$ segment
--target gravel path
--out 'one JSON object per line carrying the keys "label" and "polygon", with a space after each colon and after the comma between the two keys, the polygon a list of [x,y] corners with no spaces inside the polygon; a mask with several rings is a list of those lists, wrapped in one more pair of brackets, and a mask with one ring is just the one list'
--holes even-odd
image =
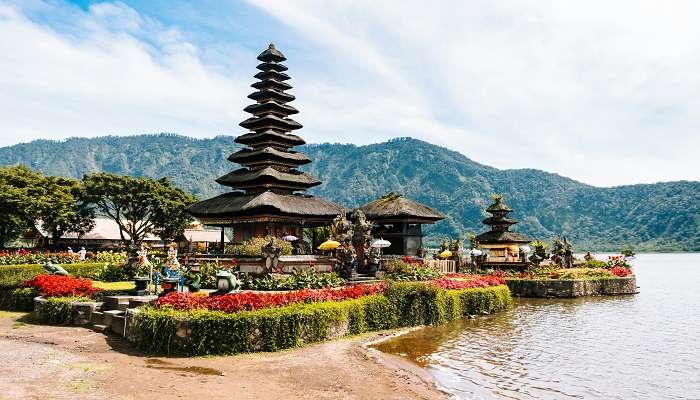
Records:
{"label": "gravel path", "polygon": [[418,368],[400,359],[367,349],[364,344],[380,335],[334,341],[276,353],[262,353],[223,357],[193,358],[152,358],[140,354],[118,337],[97,333],[85,328],[35,325],[21,322],[20,314],[0,313],[0,399],[164,399],[183,398],[216,399],[291,399],[302,398],[325,399],[440,399],[449,397],[436,388],[430,376]]}

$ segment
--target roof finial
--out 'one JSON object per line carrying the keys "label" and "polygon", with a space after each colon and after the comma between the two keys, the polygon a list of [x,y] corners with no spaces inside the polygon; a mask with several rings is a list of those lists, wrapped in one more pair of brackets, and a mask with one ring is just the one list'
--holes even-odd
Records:
{"label": "roof finial", "polygon": [[268,47],[268,49],[273,50],[277,48],[275,46],[274,43],[271,42]]}

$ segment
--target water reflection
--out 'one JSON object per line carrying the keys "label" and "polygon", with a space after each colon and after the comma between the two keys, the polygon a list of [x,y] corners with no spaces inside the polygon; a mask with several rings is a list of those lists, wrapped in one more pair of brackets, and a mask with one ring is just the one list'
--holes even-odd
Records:
{"label": "water reflection", "polygon": [[518,299],[513,311],[416,331],[377,346],[382,351],[404,355],[430,370],[441,384],[462,398],[567,399],[627,399],[632,398],[655,399],[700,399],[700,371],[696,366],[700,351],[694,340],[700,331],[700,291],[695,287],[700,281],[700,255],[696,254],[638,255],[636,267],[641,294],[616,297],[595,297],[564,300],[542,299]]}

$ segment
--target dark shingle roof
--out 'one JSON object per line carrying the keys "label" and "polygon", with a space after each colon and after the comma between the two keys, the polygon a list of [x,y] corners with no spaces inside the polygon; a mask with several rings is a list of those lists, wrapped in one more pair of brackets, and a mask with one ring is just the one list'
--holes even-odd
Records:
{"label": "dark shingle roof", "polygon": [[378,220],[392,218],[413,218],[437,221],[443,219],[444,215],[434,209],[396,194],[390,194],[359,207],[369,219]]}

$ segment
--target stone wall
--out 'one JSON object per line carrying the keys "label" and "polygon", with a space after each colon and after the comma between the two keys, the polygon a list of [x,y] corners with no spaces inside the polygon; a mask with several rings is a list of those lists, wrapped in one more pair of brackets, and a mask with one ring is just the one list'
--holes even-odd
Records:
{"label": "stone wall", "polygon": [[617,295],[628,294],[634,294],[638,292],[636,284],[636,280],[634,276],[617,278],[577,280],[531,279],[508,279],[507,284],[513,296],[520,297],[549,298],[569,298],[585,296]]}

